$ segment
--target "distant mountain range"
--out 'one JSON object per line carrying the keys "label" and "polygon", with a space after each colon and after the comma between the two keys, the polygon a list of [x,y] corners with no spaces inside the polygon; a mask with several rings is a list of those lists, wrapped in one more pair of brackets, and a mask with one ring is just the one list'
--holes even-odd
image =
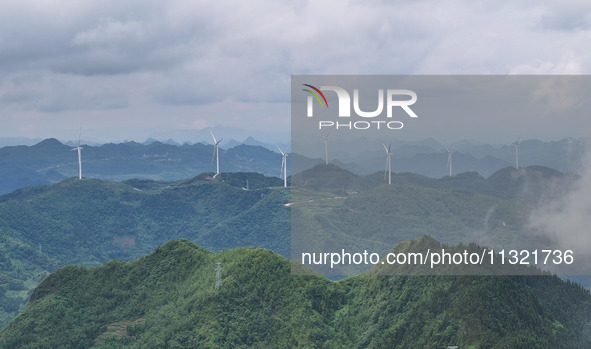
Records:
{"label": "distant mountain range", "polygon": [[[120,181],[135,178],[166,180],[177,180],[194,176],[200,173],[215,171],[215,164],[212,160],[213,146],[200,143],[179,145],[167,144],[155,141],[148,144],[143,144],[132,142],[94,146],[82,144],[82,169],[84,177]],[[78,170],[77,154],[71,151],[72,147],[61,143],[55,139],[48,139],[31,146],[11,146],[0,148],[0,193],[7,193],[16,189],[29,186],[54,183],[69,177],[77,176]],[[224,172],[256,172],[271,176],[280,177],[281,154],[257,145],[247,145],[241,144],[226,150],[220,148],[220,170]]]}
{"label": "distant mountain range", "polygon": [[[163,142],[148,140],[143,143],[130,142],[115,144],[91,145],[82,144],[82,164],[84,177],[119,181],[135,178],[161,180],[181,180],[201,173],[216,171],[213,159],[213,145],[200,143],[180,145],[173,140]],[[0,194],[29,186],[56,183],[66,178],[76,176],[78,172],[77,155],[70,150],[75,144],[64,144],[55,139],[47,139],[33,145],[7,146],[0,148]],[[281,156],[274,147],[249,137],[244,142],[230,141],[220,149],[220,166],[222,172],[255,172],[270,176],[280,177],[281,169]],[[433,178],[440,178],[450,174],[447,165],[448,154],[441,143],[431,139],[421,141],[392,143],[392,172],[410,172]],[[578,171],[585,147],[584,140],[565,139],[557,142],[544,142],[537,140],[527,140],[519,143],[520,167],[538,165],[553,168],[562,172],[574,173]],[[453,156],[453,175],[465,172],[476,172],[487,178],[498,170],[515,164],[515,151],[513,146],[496,147],[464,141],[456,143]],[[382,150],[360,154],[358,149],[344,147],[330,156],[331,162],[358,175],[368,175],[384,168],[384,155]],[[287,159],[289,172],[293,158],[301,171],[325,162],[323,158],[308,157],[290,153]]]}
{"label": "distant mountain range", "polygon": [[[392,142],[392,172],[411,172],[434,178],[440,178],[449,174],[447,149],[453,149],[453,175],[464,172],[477,172],[485,178],[502,168],[516,165],[515,147],[511,145],[495,146],[473,142],[463,141],[447,145],[432,139],[427,139],[419,141],[408,142],[398,141]],[[562,172],[576,173],[580,170],[581,162],[586,146],[586,140],[568,138],[563,140],[546,142],[534,139],[530,140],[524,140],[519,143],[519,167],[524,167],[538,165],[556,169]],[[375,151],[364,150],[361,154],[355,145],[362,141],[353,141],[340,144],[339,149],[329,150],[331,161],[341,167],[358,174],[366,175],[385,168],[385,153],[380,144],[376,147]],[[323,149],[322,144],[316,143],[316,149]],[[323,154],[317,151],[319,157]]]}

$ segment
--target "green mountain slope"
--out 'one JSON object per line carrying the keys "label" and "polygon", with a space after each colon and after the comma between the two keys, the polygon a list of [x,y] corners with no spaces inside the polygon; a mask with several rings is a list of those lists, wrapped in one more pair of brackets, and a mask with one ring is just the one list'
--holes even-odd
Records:
{"label": "green mountain slope", "polygon": [[[189,180],[176,182],[160,182],[137,180],[121,183],[96,180],[67,180],[53,186],[26,188],[0,197],[0,324],[4,325],[28,298],[29,293],[47,273],[69,264],[96,265],[111,259],[129,260],[144,255],[172,238],[186,238],[199,243],[213,250],[248,245],[271,248],[285,255],[289,254],[289,209],[282,204],[289,199],[289,193],[278,186],[281,180],[250,173],[250,190],[245,190],[233,182],[241,182],[245,174],[236,174],[239,178],[233,178],[234,174],[223,174],[219,181],[212,180],[210,175],[205,174]],[[260,224],[249,219],[258,216]]]}
{"label": "green mountain slope", "polygon": [[[372,188],[348,193],[321,193],[300,188],[292,189],[292,242],[295,248],[291,251],[297,255],[302,252],[353,251],[372,251],[383,255],[395,244],[425,235],[429,235],[443,242],[452,244],[477,242],[495,248],[525,248],[536,245],[532,241],[539,241],[541,237],[530,234],[527,226],[529,210],[528,203],[520,199],[504,199],[452,188],[436,188],[405,184],[383,184]],[[354,275],[364,270],[361,269],[352,270],[351,266],[346,270],[322,270],[334,274]]]}
{"label": "green mountain slope", "polygon": [[[516,236],[522,237],[529,196],[505,197],[505,193],[523,192],[518,187],[532,182],[541,187],[544,177],[554,181],[567,176],[543,168],[537,172],[544,173],[537,182],[528,178],[528,168],[518,174],[507,170],[499,173],[493,182],[473,174],[466,174],[437,180],[411,174],[393,175],[393,186],[383,185],[383,174],[361,177],[332,165],[320,165],[293,178],[294,187],[284,190],[282,180],[253,173],[224,173],[215,180],[207,173],[182,181],[129,180],[121,183],[91,179],[78,180],[68,179],[52,186],[28,187],[0,197],[0,326],[5,325],[25,303],[34,287],[49,273],[69,264],[92,266],[114,259],[127,261],[142,256],[171,239],[185,238],[213,251],[243,246],[253,246],[271,249],[286,257],[290,255],[290,219],[292,214],[301,214],[306,230],[313,235],[298,235],[316,248],[332,247],[344,241],[353,249],[386,250],[399,242],[427,234],[445,243],[469,242],[518,247]],[[505,185],[513,177],[520,180]]]}
{"label": "green mountain slope", "polygon": [[[95,268],[68,266],[49,276],[36,288],[31,300],[22,313],[0,332],[0,348],[144,348],[148,347],[185,348],[438,348],[452,345],[468,348],[581,348],[590,347],[591,295],[580,287],[551,276],[519,277],[451,277],[419,276],[410,277],[361,275],[337,282],[316,275],[298,276],[290,275],[290,261],[270,251],[256,248],[239,248],[215,254],[185,240],[173,240],[144,257],[127,263],[112,261]],[[221,287],[216,290],[214,266],[222,262]]]}

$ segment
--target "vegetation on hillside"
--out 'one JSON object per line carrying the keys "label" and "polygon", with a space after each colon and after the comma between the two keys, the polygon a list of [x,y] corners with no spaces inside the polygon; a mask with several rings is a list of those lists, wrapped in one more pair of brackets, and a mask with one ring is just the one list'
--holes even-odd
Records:
{"label": "vegetation on hillside", "polygon": [[[50,272],[69,264],[92,266],[114,259],[127,260],[140,257],[173,238],[188,238],[216,251],[227,248],[253,245],[273,249],[285,255],[289,250],[289,208],[282,205],[289,200],[289,193],[279,186],[282,181],[257,174],[223,174],[215,181],[209,173],[188,180],[176,182],[158,182],[147,180],[132,180],[122,183],[86,179],[82,180],[70,179],[51,186],[25,188],[7,195],[0,197],[0,325],[6,324],[26,302],[32,289]],[[249,191],[239,186],[246,175],[249,179]]]}
{"label": "vegetation on hillside", "polygon": [[[290,261],[268,250],[253,248],[238,248],[214,254],[186,240],[174,240],[158,248],[151,254],[130,262],[111,261],[99,267],[68,266],[49,276],[35,290],[29,303],[19,316],[0,332],[0,347],[13,348],[253,348],[438,348],[454,345],[466,348],[582,348],[591,346],[591,337],[588,330],[591,320],[591,295],[581,287],[550,276],[507,277],[391,276],[362,275],[335,282],[318,275],[299,276],[290,274]],[[221,262],[222,286],[215,290],[216,262]]]}
{"label": "vegetation on hillside", "polygon": [[296,233],[295,238],[321,249],[345,242],[353,249],[387,250],[396,243],[427,234],[445,243],[476,242],[517,247],[516,237],[523,237],[528,205],[534,198],[524,186],[539,194],[547,181],[568,183],[572,178],[546,168],[523,169],[518,172],[506,169],[486,180],[472,173],[436,180],[413,174],[394,174],[392,187],[383,183],[383,174],[361,177],[332,165],[320,165],[293,178],[291,189],[283,189],[283,180],[254,173],[224,173],[214,179],[211,172],[181,181],[128,180],[120,183],[93,179],[69,179],[51,186],[28,187],[0,197],[0,328],[14,317],[27,301],[33,288],[49,273],[69,264],[92,266],[114,259],[126,261],[139,257],[172,239],[185,238],[213,251],[243,246],[253,246],[271,249],[284,256],[290,256],[290,219],[292,215],[302,215],[295,227],[303,228],[309,235]]}

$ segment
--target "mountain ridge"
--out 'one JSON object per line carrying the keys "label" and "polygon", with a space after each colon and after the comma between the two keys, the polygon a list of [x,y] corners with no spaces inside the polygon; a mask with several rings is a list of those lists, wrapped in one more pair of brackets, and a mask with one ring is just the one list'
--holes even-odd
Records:
{"label": "mountain ridge", "polygon": [[[0,345],[12,348],[49,347],[137,348],[151,346],[174,348],[210,347],[229,348],[264,347],[317,348],[432,348],[457,345],[464,347],[522,347],[548,348],[586,347],[591,345],[591,337],[585,329],[591,321],[591,295],[579,286],[550,276],[508,277],[376,276],[362,275],[335,282],[317,275],[296,276],[289,273],[291,262],[269,250],[243,247],[214,254],[186,240],[172,240],[145,256],[129,262],[111,261],[94,268],[68,266],[50,275],[36,289],[30,302],[20,315],[0,332]],[[220,288],[215,287],[215,265],[218,261],[222,267]]]}
{"label": "mountain ridge", "polygon": [[[100,145],[82,144],[82,172],[85,177],[120,181],[135,178],[162,180],[179,180],[215,169],[212,162],[213,148],[212,144],[196,143],[192,144],[153,140],[149,142],[140,143],[132,141],[121,143],[107,143]],[[56,139],[50,138],[29,146],[5,146],[0,149],[0,194],[28,186],[54,183],[78,174],[77,155],[69,150],[78,143],[63,144]],[[395,142],[393,147],[392,170],[396,172],[413,172],[432,178],[441,178],[449,172],[446,166],[447,154],[441,144],[433,139],[413,142]],[[231,148],[220,149],[221,171],[226,172],[257,172],[270,176],[280,176],[281,156],[273,146],[248,138],[243,142],[233,142]],[[521,166],[542,165],[565,172],[577,172],[584,149],[584,140],[565,139],[560,141],[550,142],[528,140],[521,143]],[[514,162],[514,154],[508,145],[498,148],[487,145],[473,145],[469,142],[459,142],[454,157],[455,173],[475,171],[487,178],[502,167],[511,166]],[[358,175],[367,175],[383,167],[383,155],[381,149],[374,151],[365,151],[355,157],[359,150],[353,149],[342,149],[335,154],[331,154],[331,162]],[[299,172],[324,162],[323,158],[316,158],[290,153],[287,159],[290,172],[292,158]]]}

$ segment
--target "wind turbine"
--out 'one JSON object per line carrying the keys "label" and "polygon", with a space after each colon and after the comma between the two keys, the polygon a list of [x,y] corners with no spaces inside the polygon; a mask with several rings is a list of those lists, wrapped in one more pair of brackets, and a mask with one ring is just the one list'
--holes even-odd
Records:
{"label": "wind turbine", "polygon": [[445,149],[447,150],[448,154],[448,163],[449,171],[449,175],[451,178],[453,174],[452,167],[452,155],[454,151],[455,147],[454,147],[450,149],[446,147]]}
{"label": "wind turbine", "polygon": [[391,154],[392,156],[391,149],[391,141],[388,147],[386,147],[384,143],[383,145],[387,155],[386,162],[386,167],[384,175],[384,180],[386,176],[386,170],[388,173],[388,184],[391,185]]}
{"label": "wind turbine", "polygon": [[330,129],[329,131],[325,136],[319,135],[319,137],[323,139],[325,143],[325,164],[328,165],[328,137],[330,133]]}
{"label": "wind turbine", "polygon": [[288,153],[287,155],[287,150],[285,151],[282,150],[277,146],[282,156],[281,174],[283,175],[284,182],[284,186],[286,189],[287,185],[287,159]]}
{"label": "wind turbine", "polygon": [[79,175],[78,176],[79,179],[82,179],[82,167],[81,154],[81,150],[84,148],[80,146],[81,138],[81,132],[80,130],[79,137],[79,142],[77,147],[71,149],[71,151],[77,150],[78,152]]}
{"label": "wind turbine", "polygon": [[213,139],[215,148],[214,147],[214,152],[212,156],[212,163],[213,161],[213,156],[217,157],[216,158],[216,165],[217,163],[216,170],[216,176],[215,174],[214,179],[220,173],[219,168],[219,144],[222,140],[224,138],[221,138],[218,142],[215,137],[212,131],[210,129],[210,133]]}
{"label": "wind turbine", "polygon": [[516,165],[515,166],[517,171],[519,168],[518,150],[519,144],[519,138],[512,144],[515,148]]}

